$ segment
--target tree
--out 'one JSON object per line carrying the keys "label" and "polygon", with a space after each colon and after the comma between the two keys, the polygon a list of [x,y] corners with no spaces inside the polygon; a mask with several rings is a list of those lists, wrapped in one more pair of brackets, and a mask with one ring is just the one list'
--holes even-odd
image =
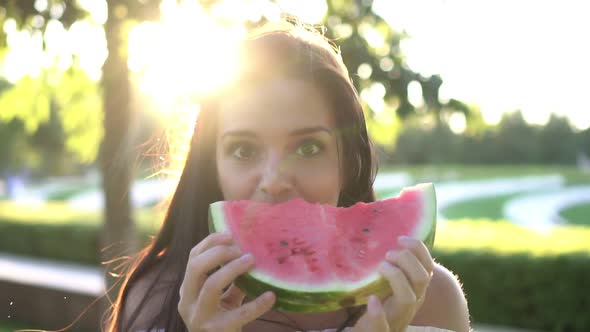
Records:
{"label": "tree", "polygon": [[[129,196],[130,188],[132,159],[128,133],[132,118],[129,99],[129,72],[127,66],[126,41],[125,33],[129,22],[157,19],[159,14],[159,0],[136,0],[132,1],[108,1],[108,18],[104,26],[109,54],[104,65],[101,86],[103,92],[104,118],[104,138],[102,142],[100,156],[105,200],[104,221],[105,226],[101,246],[121,245],[119,252],[128,252],[136,249],[136,234],[132,217]],[[0,5],[0,26],[9,18],[14,19],[20,29],[35,29],[44,32],[50,20],[58,20],[67,28],[77,21],[86,18],[88,14],[75,0],[49,1],[50,5],[43,9],[35,0],[1,0]],[[50,107],[51,98],[46,98],[33,107]],[[6,46],[6,35],[0,29],[0,46]]]}
{"label": "tree", "polygon": [[539,159],[539,146],[537,142],[538,136],[538,129],[528,124],[525,120],[520,110],[516,112],[505,114],[498,125],[498,130],[496,138],[497,142],[497,149],[498,159],[505,163],[537,163]]}
{"label": "tree", "polygon": [[571,164],[575,163],[578,151],[576,143],[576,138],[572,128],[567,118],[552,114],[547,124],[540,128],[538,144],[540,149],[540,162],[546,164]]}

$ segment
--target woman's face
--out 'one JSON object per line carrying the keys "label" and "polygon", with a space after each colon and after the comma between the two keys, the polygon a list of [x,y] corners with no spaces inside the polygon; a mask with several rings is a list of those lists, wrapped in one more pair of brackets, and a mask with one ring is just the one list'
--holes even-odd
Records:
{"label": "woman's face", "polygon": [[296,80],[275,80],[248,88],[244,88],[224,102],[219,113],[219,129],[217,135],[216,160],[219,183],[225,200],[252,200],[276,203],[298,197],[310,202],[337,205],[342,183],[338,139],[332,112],[327,101],[313,85]]}

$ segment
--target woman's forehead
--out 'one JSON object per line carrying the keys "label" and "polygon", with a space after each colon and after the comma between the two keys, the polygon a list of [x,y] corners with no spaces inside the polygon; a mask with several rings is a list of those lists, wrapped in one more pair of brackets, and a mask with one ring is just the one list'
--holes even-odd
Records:
{"label": "woman's forehead", "polygon": [[311,127],[324,127],[330,129],[334,127],[334,118],[332,110],[327,100],[315,85],[298,80],[274,80],[269,82],[258,84],[254,87],[247,87],[239,91],[223,102],[219,112],[220,120],[220,135],[229,130],[278,131],[290,132],[297,129]]}

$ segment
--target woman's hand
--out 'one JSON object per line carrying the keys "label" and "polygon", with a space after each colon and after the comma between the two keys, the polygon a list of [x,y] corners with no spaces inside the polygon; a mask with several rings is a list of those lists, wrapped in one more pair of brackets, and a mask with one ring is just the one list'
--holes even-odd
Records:
{"label": "woman's hand", "polygon": [[[180,300],[178,306],[178,310],[189,332],[203,332],[208,331],[229,332],[240,331],[243,326],[257,318],[273,307],[275,299],[274,294],[270,292],[265,293],[247,304],[241,305],[246,295],[233,285],[234,279],[246,272],[255,264],[251,255],[242,255],[237,247],[233,246],[230,234],[215,233],[208,236],[191,250],[184,279],[180,289]],[[212,273],[219,265],[223,267]],[[224,288],[229,287],[224,293]]]}
{"label": "woman's hand", "polygon": [[389,252],[379,271],[388,281],[394,293],[382,303],[375,295],[370,297],[367,306],[367,311],[360,319],[352,331],[359,332],[402,332],[411,322],[424,300],[425,294],[433,274],[434,262],[427,248],[421,241],[407,237],[399,237],[399,243],[403,249],[396,252]]}

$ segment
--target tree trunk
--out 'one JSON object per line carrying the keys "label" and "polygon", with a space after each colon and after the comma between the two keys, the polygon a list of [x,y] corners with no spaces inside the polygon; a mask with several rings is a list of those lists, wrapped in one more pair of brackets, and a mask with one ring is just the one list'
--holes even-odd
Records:
{"label": "tree trunk", "polygon": [[132,177],[132,155],[130,131],[131,120],[130,83],[127,59],[126,39],[124,35],[125,12],[121,10],[121,1],[109,1],[109,16],[105,26],[107,45],[109,53],[103,68],[104,128],[104,137],[101,148],[101,163],[104,195],[105,199],[104,216],[104,229],[101,241],[101,249],[105,250],[102,258],[103,260],[130,254],[137,249],[137,241],[136,230],[133,222],[130,195],[130,188]]}

